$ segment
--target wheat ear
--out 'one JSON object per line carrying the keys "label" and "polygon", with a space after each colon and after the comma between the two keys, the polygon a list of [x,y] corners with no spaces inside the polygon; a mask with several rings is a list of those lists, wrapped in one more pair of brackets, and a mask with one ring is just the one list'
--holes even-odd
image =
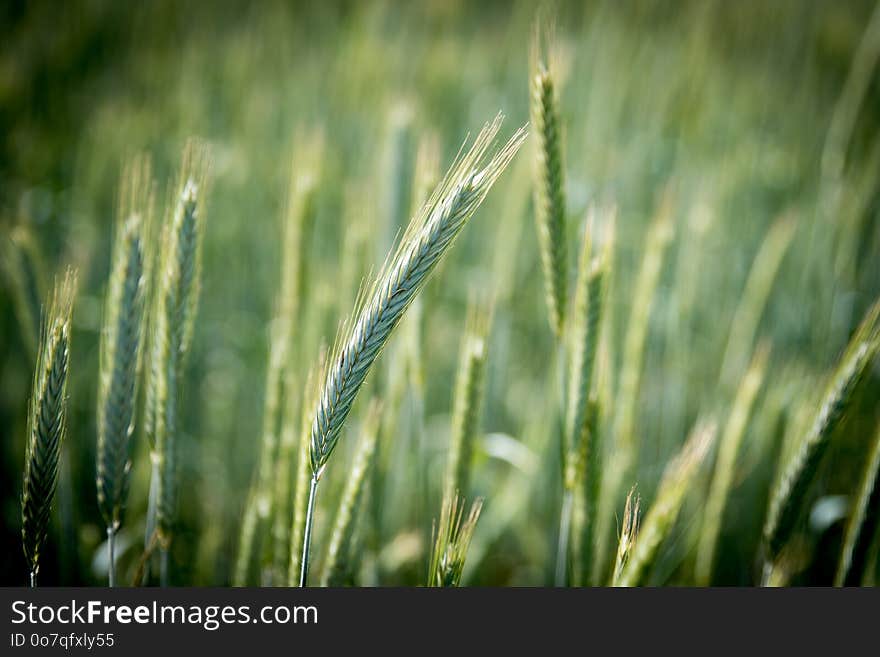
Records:
{"label": "wheat ear", "polygon": [[152,208],[152,186],[148,159],[142,157],[130,164],[124,174],[120,199],[113,258],[105,306],[104,326],[101,337],[98,402],[98,425],[96,479],[98,504],[107,529],[109,550],[108,579],[110,587],[115,585],[115,536],[121,524],[128,490],[131,464],[131,440],[134,430],[138,383],[142,358],[142,336],[145,317],[145,303],[147,282],[145,248]]}
{"label": "wheat ear", "polygon": [[152,544],[154,532],[161,550],[162,562],[161,580],[164,585],[168,578],[168,550],[172,539],[175,507],[178,427],[177,409],[185,361],[191,341],[199,296],[202,240],[205,220],[204,203],[208,179],[209,163],[206,146],[190,141],[185,150],[175,203],[164,228],[161,256],[156,274],[156,289],[152,323],[153,338],[147,411],[153,415],[148,422],[153,472],[151,483],[151,507],[148,513],[147,542]]}
{"label": "wheat ear", "polygon": [[[579,260],[573,307],[568,331],[570,362],[568,381],[564,439],[565,443],[563,466],[564,499],[560,535],[556,564],[564,563],[570,549],[581,579],[588,563],[592,561],[592,538],[598,480],[598,463],[589,463],[598,459],[597,443],[598,411],[594,388],[595,369],[611,256],[615,215],[609,211],[603,234],[604,242],[598,255],[592,256],[592,236],[597,227],[595,210],[591,210],[586,226]],[[570,546],[567,523],[579,530]]]}
{"label": "wheat ear", "polygon": [[36,586],[42,547],[45,540],[58,479],[60,454],[66,431],[66,391],[68,375],[72,308],[76,285],[76,273],[68,269],[60,282],[56,282],[48,308],[43,318],[39,350],[28,419],[28,433],[21,498],[21,533],[24,554],[28,564],[31,587]]}
{"label": "wheat ear", "polygon": [[478,429],[484,388],[489,329],[491,321],[491,309],[481,307],[475,302],[471,302],[468,308],[460,352],[458,369],[455,382],[450,443],[444,483],[444,496],[450,495],[455,491],[467,491],[469,487],[473,445]]}
{"label": "wheat ear", "polygon": [[531,50],[530,63],[530,113],[536,136],[535,179],[535,217],[545,284],[546,299],[551,325],[558,339],[562,337],[565,323],[568,281],[564,187],[560,126],[554,72],[543,52],[551,40],[547,34],[542,38],[541,27],[536,24]]}
{"label": "wheat ear", "polygon": [[32,232],[23,223],[12,228],[8,240],[4,237],[0,246],[0,267],[5,275],[18,319],[22,337],[26,344],[32,357],[36,357],[39,348],[38,341],[41,329],[40,320],[40,309],[44,293],[48,286],[45,279],[46,265],[44,255]]}
{"label": "wheat ear", "polygon": [[599,549],[595,571],[600,572],[605,570],[606,545],[610,534],[619,492],[623,482],[638,461],[638,445],[635,439],[636,414],[644,358],[652,306],[660,278],[666,250],[673,236],[673,210],[671,194],[667,190],[662,199],[646,236],[643,258],[632,295],[631,311],[625,334],[621,369],[617,385],[617,395],[614,401],[614,412],[612,436],[615,458],[609,463],[603,478],[596,536]]}
{"label": "wheat ear", "polygon": [[324,468],[335,446],[346,418],[370,368],[396,326],[434,268],[453,242],[519,148],[526,134],[525,128],[518,130],[502,149],[490,156],[502,119],[501,114],[480,132],[469,152],[455,164],[419,215],[415,217],[362,303],[358,304],[348,329],[342,332],[330,362],[312,424],[310,447],[310,458],[312,475],[301,566],[301,585],[307,581],[308,555],[315,490]]}
{"label": "wheat ear", "polygon": [[764,529],[765,565],[765,577],[793,532],[809,487],[834,434],[860,382],[864,378],[880,347],[880,301],[876,301],[869,310],[850,342],[829,382],[822,402],[807,433],[784,470],[772,496]]}
{"label": "wheat ear", "polygon": [[727,501],[734,476],[738,451],[751,415],[752,406],[763,381],[769,355],[769,344],[764,343],[758,348],[741,383],[719,444],[719,451],[703,517],[703,524],[699,538],[695,571],[695,579],[698,586],[706,586],[710,583],[715,557],[715,551]]}
{"label": "wheat ear", "polygon": [[612,586],[620,586],[623,572],[638,535],[639,526],[640,498],[634,485],[627,497],[623,514],[623,521],[621,527],[612,578]]}
{"label": "wheat ear", "polygon": [[651,567],[654,563],[660,546],[669,533],[677,517],[691,483],[714,439],[717,426],[712,422],[699,422],[692,432],[681,452],[666,468],[654,501],[641,525],[638,535],[626,564],[622,570],[617,585],[627,587],[642,585]]}
{"label": "wheat ear", "polygon": [[880,425],[876,430],[862,477],[858,486],[846,528],[841,555],[835,577],[835,586],[858,585],[863,570],[868,562],[867,558],[872,540],[880,523],[880,486],[878,482],[880,471]]}
{"label": "wheat ear", "polygon": [[434,537],[429,565],[428,586],[435,587],[457,587],[460,583],[468,548],[482,508],[482,500],[478,499],[473,503],[466,518],[464,516],[464,500],[455,492],[444,497],[439,523],[434,530]]}

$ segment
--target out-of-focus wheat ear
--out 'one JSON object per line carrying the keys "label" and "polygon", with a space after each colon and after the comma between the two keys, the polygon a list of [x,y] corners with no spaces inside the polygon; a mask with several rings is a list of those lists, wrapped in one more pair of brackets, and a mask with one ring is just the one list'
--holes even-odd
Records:
{"label": "out-of-focus wheat ear", "polygon": [[258,489],[255,482],[250,485],[241,520],[241,527],[239,535],[239,544],[234,566],[232,578],[232,587],[244,587],[250,583],[254,541],[258,522],[257,501]]}
{"label": "out-of-focus wheat ear", "polygon": [[327,350],[323,346],[318,361],[309,369],[301,398],[301,411],[295,441],[296,462],[293,483],[293,508],[288,521],[290,525],[290,550],[288,556],[288,586],[299,586],[301,566],[302,546],[305,528],[311,472],[310,449],[313,410],[320,396],[320,385],[327,366]]}
{"label": "out-of-focus wheat ear", "polygon": [[460,583],[468,548],[474,532],[482,507],[482,499],[475,500],[466,518],[464,516],[464,500],[456,491],[451,494],[444,496],[439,523],[434,528],[432,550],[429,564],[428,587],[457,587]]}
{"label": "out-of-focus wheat ear", "polygon": [[[587,473],[586,463],[592,449],[590,445],[591,436],[588,418],[601,315],[607,251],[593,259],[592,252],[592,238],[595,227],[595,210],[591,209],[585,223],[572,311],[568,317],[567,348],[569,360],[565,390],[563,440],[563,498],[557,547],[557,564],[556,585],[568,584],[567,564],[571,559],[575,564],[575,570],[579,572],[581,553],[585,546],[582,541],[583,524],[587,519],[583,512],[586,499],[576,499],[585,489],[577,490],[578,484],[583,483]],[[573,541],[570,534],[574,525],[576,534]]]}
{"label": "out-of-focus wheat ear", "polygon": [[600,547],[596,569],[600,572],[606,572],[606,545],[611,535],[618,501],[618,491],[638,459],[638,445],[635,439],[637,408],[644,356],[653,302],[660,279],[666,249],[674,235],[672,191],[666,189],[646,236],[642,263],[632,294],[631,310],[625,333],[620,374],[617,383],[617,393],[613,400],[614,414],[611,427],[614,456],[604,470],[596,538]]}
{"label": "out-of-focus wheat ear", "polygon": [[552,57],[548,56],[546,51],[553,46],[550,29],[537,22],[535,26],[530,59],[530,113],[536,141],[534,202],[536,223],[550,323],[558,339],[562,339],[565,323],[568,281],[568,274],[563,165],[561,128],[559,118],[555,71],[552,65]]}
{"label": "out-of-focus wheat ear", "polygon": [[361,434],[351,469],[349,473],[337,512],[325,560],[321,581],[321,586],[338,586],[344,584],[346,572],[350,572],[356,566],[354,554],[351,550],[357,515],[364,492],[366,478],[375,455],[381,417],[381,403],[374,398],[371,402],[361,428]]}
{"label": "out-of-focus wheat ear", "polygon": [[469,305],[460,350],[459,363],[455,383],[451,429],[451,437],[444,483],[444,496],[450,496],[455,491],[468,491],[474,444],[479,428],[484,389],[488,342],[492,312],[490,304],[473,301]]}
{"label": "out-of-focus wheat ear", "polygon": [[671,194],[667,190],[646,237],[644,256],[635,286],[632,302],[632,309],[625,336],[623,361],[618,388],[618,414],[615,418],[615,448],[621,451],[618,459],[623,465],[623,475],[627,474],[637,457],[634,435],[637,404],[651,311],[659,282],[666,249],[673,236],[673,210]]}
{"label": "out-of-focus wheat ear", "polygon": [[98,401],[98,423],[96,477],[98,504],[107,529],[109,550],[108,577],[110,586],[115,585],[115,535],[121,525],[128,489],[138,384],[142,359],[142,339],[145,317],[145,301],[148,278],[145,255],[147,230],[152,216],[152,187],[149,160],[141,156],[126,167],[121,188],[113,256],[104,311],[104,323],[101,336]]}
{"label": "out-of-focus wheat ear", "polygon": [[640,498],[636,491],[637,487],[633,486],[628,494],[623,514],[623,519],[620,531],[616,556],[612,577],[612,586],[620,586],[622,575],[638,535],[639,527]]}
{"label": "out-of-focus wheat ear", "polygon": [[271,532],[271,583],[275,585],[287,585],[290,556],[290,546],[291,516],[294,488],[294,469],[296,461],[297,447],[300,443],[300,419],[303,413],[301,396],[293,366],[288,365],[282,378],[285,402],[282,410],[279,437],[278,456],[273,475],[272,523]]}
{"label": "out-of-focus wheat ear", "polygon": [[[590,213],[585,231],[579,260],[573,311],[570,318],[569,342],[570,366],[568,376],[566,415],[566,454],[564,483],[566,490],[573,490],[585,468],[584,462],[588,455],[590,438],[587,425],[589,400],[593,392],[594,373],[605,299],[606,282],[610,256],[607,241],[599,256],[593,257],[591,236],[595,228],[595,210]],[[611,215],[606,226],[613,226],[614,219]]]}
{"label": "out-of-focus wheat ear", "polygon": [[233,586],[246,586],[249,580],[254,555],[263,533],[262,529],[272,512],[273,497],[272,478],[275,464],[279,455],[276,446],[276,437],[279,432],[277,420],[282,389],[282,372],[289,355],[290,334],[284,325],[285,320],[278,317],[272,327],[266,381],[261,445],[256,472],[247,499],[243,514],[237,554],[233,577]]}
{"label": "out-of-focus wheat ear", "polygon": [[880,301],[875,301],[852,338],[829,381],[821,404],[817,411],[810,428],[785,468],[772,496],[764,529],[764,543],[766,567],[772,569],[772,564],[793,533],[811,483],[819,467],[833,436],[858,388],[874,360],[880,345]]}
{"label": "out-of-focus wheat ear", "polygon": [[871,445],[867,461],[854,498],[845,531],[842,550],[835,577],[835,586],[850,586],[859,585],[869,562],[868,558],[872,541],[877,533],[877,528],[880,523],[880,485],[878,485],[878,472],[880,472],[880,426],[878,426]]}
{"label": "out-of-focus wheat ear", "polygon": [[279,408],[284,365],[291,359],[293,336],[301,302],[305,255],[304,241],[313,212],[314,197],[318,182],[323,151],[323,133],[316,131],[295,154],[284,221],[281,281],[270,343],[270,355],[267,370],[261,448],[258,462],[256,499],[259,518],[264,519],[270,514],[273,466],[276,457],[279,426]]}
{"label": "out-of-focus wheat ear", "polygon": [[56,283],[46,312],[43,317],[40,344],[28,417],[28,436],[25,459],[21,500],[21,532],[24,555],[27,561],[31,586],[36,586],[42,547],[45,540],[58,479],[60,454],[66,431],[66,394],[68,375],[72,309],[76,287],[76,273],[69,268],[61,280]]}
{"label": "out-of-focus wheat ear", "polygon": [[731,393],[746,368],[754,340],[755,334],[781,264],[794,235],[796,227],[796,219],[789,215],[784,215],[775,221],[763,242],[753,262],[741,297],[730,327],[720,373],[720,386],[722,391]]}
{"label": "out-of-focus wheat ear", "polygon": [[717,428],[715,423],[710,421],[702,421],[697,423],[681,452],[666,468],[654,501],[641,525],[638,536],[617,582],[619,586],[629,587],[643,585],[655,561],[659,548],[668,535],[678,515],[691,483],[713,442]]}
{"label": "out-of-focus wheat ear", "polygon": [[207,147],[200,142],[190,141],[185,148],[180,176],[171,212],[165,223],[162,242],[162,253],[155,279],[157,288],[153,305],[151,364],[150,373],[152,390],[148,395],[152,417],[148,424],[152,431],[151,458],[154,471],[151,483],[151,502],[147,523],[147,544],[152,541],[152,533],[156,531],[162,557],[160,578],[163,584],[167,583],[168,550],[172,539],[176,500],[176,477],[178,442],[177,410],[185,363],[191,341],[197,309],[200,284],[201,256],[205,219],[205,198],[209,179],[210,163]]}
{"label": "out-of-focus wheat ear", "polygon": [[740,385],[721,438],[712,481],[704,510],[702,526],[698,544],[695,572],[695,578],[697,586],[708,586],[711,580],[717,542],[734,476],[739,448],[746,431],[754,402],[764,380],[770,349],[769,343],[762,343],[758,348]]}
{"label": "out-of-focus wheat ear", "polygon": [[22,337],[32,357],[36,358],[39,346],[38,342],[41,334],[40,311],[45,292],[47,288],[45,259],[33,235],[26,225],[20,224],[11,229],[8,240],[4,238],[0,254],[0,263],[9,292],[13,301]]}

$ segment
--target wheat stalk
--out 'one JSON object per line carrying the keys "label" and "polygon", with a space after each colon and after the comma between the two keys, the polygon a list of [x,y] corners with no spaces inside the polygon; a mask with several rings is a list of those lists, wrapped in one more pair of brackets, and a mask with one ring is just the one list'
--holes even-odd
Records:
{"label": "wheat stalk", "polygon": [[316,487],[336,443],[345,420],[370,368],[408,307],[425,283],[430,273],[453,242],[519,148],[526,134],[524,129],[519,129],[503,148],[490,157],[489,150],[493,147],[501,122],[501,114],[480,132],[469,152],[454,165],[420,214],[416,216],[362,303],[358,304],[349,328],[342,332],[333,353],[313,419],[310,444],[311,482],[301,565],[300,585],[306,584],[312,518]]}
{"label": "wheat stalk", "polygon": [[28,434],[21,497],[21,533],[24,554],[28,564],[31,587],[36,586],[42,547],[45,540],[58,479],[60,453],[66,430],[66,394],[68,375],[72,308],[76,285],[76,273],[69,268],[61,280],[57,282],[44,317],[28,419]]}
{"label": "wheat stalk", "polygon": [[356,516],[364,494],[365,482],[375,456],[381,416],[381,404],[374,398],[369,407],[360,432],[360,437],[352,466],[347,478],[331,534],[321,579],[321,586],[331,586],[340,585],[344,580],[345,570],[351,568],[350,560],[353,556],[351,546],[354,533]]}
{"label": "wheat stalk", "polygon": [[792,534],[810,485],[835,432],[859,384],[866,374],[880,347],[880,301],[876,301],[869,310],[850,342],[829,382],[821,404],[806,435],[785,468],[772,497],[764,530],[765,564],[764,580],[768,578],[774,562]]}
{"label": "wheat stalk", "polygon": [[318,361],[308,372],[305,385],[302,392],[300,421],[295,441],[296,463],[293,485],[293,511],[290,518],[290,551],[288,557],[288,586],[298,586],[300,580],[302,551],[307,513],[311,471],[310,454],[312,411],[317,404],[321,391],[320,386],[327,364],[327,350],[322,348]]}
{"label": "wheat stalk", "polygon": [[702,530],[699,538],[695,571],[695,580],[698,586],[707,586],[710,581],[715,558],[715,551],[727,501],[733,480],[739,448],[751,415],[752,406],[763,381],[769,355],[769,344],[764,343],[758,348],[740,385],[719,444],[719,451],[712,481],[705,507]]}
{"label": "wheat stalk", "polygon": [[630,587],[642,585],[655,560],[659,547],[670,531],[678,515],[691,483],[714,439],[717,426],[712,422],[699,422],[693,430],[687,442],[677,457],[666,468],[654,501],[641,525],[638,536],[617,582],[617,586]]}

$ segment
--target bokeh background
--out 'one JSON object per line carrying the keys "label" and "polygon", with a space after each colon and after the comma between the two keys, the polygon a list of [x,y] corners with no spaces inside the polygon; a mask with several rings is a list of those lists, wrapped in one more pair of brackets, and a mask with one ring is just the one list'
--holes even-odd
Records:
{"label": "bokeh background", "polygon": [[[531,2],[144,2],[0,2],[0,235],[5,247],[25,250],[31,273],[24,288],[5,275],[0,296],[0,584],[24,583],[19,501],[36,328],[29,320],[65,263],[80,269],[69,390],[69,433],[41,581],[65,585],[102,583],[106,560],[94,482],[98,341],[118,188],[124,161],[141,151],[151,155],[160,211],[171,190],[186,137],[202,136],[213,148],[214,180],[207,208],[202,295],[184,393],[179,521],[172,554],[173,583],[228,584],[260,438],[270,321],[279,280],[281,220],[296,145],[315,130],[324,134],[324,160],[307,245],[307,272],[297,347],[306,366],[350,311],[359,278],[380,265],[397,228],[405,225],[416,146],[425,133],[439,135],[444,170],[465,140],[501,110],[507,135],[528,120],[528,47],[536,6]],[[772,343],[771,368],[747,430],[722,533],[715,579],[728,585],[754,582],[760,532],[783,438],[776,436],[780,404],[795,417],[810,405],[860,317],[880,292],[880,88],[877,65],[880,31],[873,2],[597,0],[556,5],[567,201],[573,255],[589,204],[617,204],[618,236],[611,293],[612,371],[617,370],[648,223],[666,194],[671,200],[675,229],[652,308],[635,424],[641,448],[637,479],[643,499],[649,502],[666,463],[699,415],[729,406],[733,391],[718,388],[719,370],[731,321],[756,254],[776,219],[789,216],[796,230],[759,320],[758,335]],[[426,292],[421,321],[421,367],[424,377],[424,440],[412,441],[412,422],[381,438],[383,459],[371,486],[358,583],[411,584],[424,582],[431,522],[437,515],[458,347],[469,296],[489,292],[496,297],[482,429],[474,467],[474,489],[487,499],[465,572],[465,584],[543,584],[552,580],[559,498],[557,458],[546,439],[553,341],[548,325],[532,213],[530,140],[488,197]],[[833,575],[847,503],[878,417],[876,371],[820,476],[814,498],[824,511],[801,529],[809,549],[795,580],[827,584]],[[709,474],[699,480],[650,578],[653,583],[687,582],[692,567],[694,526]],[[129,579],[142,547],[149,470],[145,442],[138,430],[127,516],[120,540],[120,579]],[[344,436],[320,498],[315,551],[320,556],[354,443]],[[401,375],[398,335],[378,362],[371,393],[385,398]],[[350,423],[354,428],[367,405],[361,399]]]}

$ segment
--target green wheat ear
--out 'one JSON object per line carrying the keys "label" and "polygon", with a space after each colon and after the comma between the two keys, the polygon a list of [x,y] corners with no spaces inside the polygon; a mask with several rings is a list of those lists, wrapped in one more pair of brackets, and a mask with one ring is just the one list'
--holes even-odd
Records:
{"label": "green wheat ear", "polygon": [[120,527],[128,486],[130,463],[130,442],[133,433],[137,390],[141,359],[141,343],[147,282],[145,249],[152,204],[149,160],[142,158],[130,163],[123,175],[123,184],[120,196],[113,255],[104,313],[104,323],[101,338],[98,408],[97,487],[99,508],[109,532],[114,532]]}
{"label": "green wheat ear", "polygon": [[669,533],[678,515],[692,481],[714,440],[716,429],[715,422],[699,422],[693,430],[687,442],[677,457],[669,463],[665,471],[655,498],[638,533],[638,538],[630,549],[627,560],[615,585],[630,587],[643,585],[656,559],[660,546]]}
{"label": "green wheat ear", "polygon": [[612,586],[620,586],[624,569],[628,561],[639,532],[640,510],[640,496],[636,493],[636,489],[634,485],[627,497],[618,542],[618,546],[612,578]]}
{"label": "green wheat ear", "polygon": [[31,585],[35,586],[40,564],[41,551],[45,540],[57,484],[60,453],[66,430],[66,391],[68,376],[72,308],[76,285],[76,273],[69,268],[61,281],[56,284],[44,318],[28,419],[28,433],[21,499],[21,533],[24,554],[28,564]]}
{"label": "green wheat ear", "polygon": [[172,210],[164,226],[161,252],[155,277],[155,290],[151,322],[152,340],[150,378],[147,391],[147,427],[153,467],[146,539],[148,544],[152,542],[154,533],[162,550],[163,562],[163,581],[167,581],[167,556],[173,530],[176,495],[176,462],[178,431],[178,404],[185,363],[192,337],[199,296],[202,242],[205,220],[204,199],[207,193],[210,165],[207,147],[200,142],[190,141],[184,152],[183,163]]}
{"label": "green wheat ear", "polygon": [[496,140],[503,116],[499,115],[481,130],[468,152],[459,158],[419,213],[412,219],[400,241],[340,332],[321,386],[321,393],[313,414],[309,454],[312,475],[303,541],[300,584],[306,584],[315,493],[318,483],[337,442],[346,419],[370,369],[396,327],[436,267],[519,149],[526,135],[525,128],[519,129],[504,146],[496,150]]}
{"label": "green wheat ear", "polygon": [[810,485],[835,432],[856,392],[880,349],[880,301],[876,301],[871,307],[848,345],[829,382],[822,402],[806,435],[783,472],[771,500],[764,532],[765,556],[765,580],[769,575],[773,564],[792,535]]}
{"label": "green wheat ear", "polygon": [[488,335],[491,322],[491,308],[480,306],[473,302],[469,306],[461,345],[458,369],[455,383],[452,418],[451,437],[444,486],[445,496],[451,495],[455,491],[467,491],[469,486],[471,464],[473,453],[473,444],[479,429],[479,421],[484,389],[486,364],[488,349]]}
{"label": "green wheat ear", "polygon": [[466,556],[482,507],[482,500],[478,499],[473,503],[467,516],[464,518],[464,500],[456,491],[444,497],[439,523],[434,529],[434,538],[429,568],[428,587],[457,587],[460,583]]}
{"label": "green wheat ear", "polygon": [[558,339],[563,335],[565,321],[568,279],[563,168],[556,84],[553,68],[543,51],[550,45],[549,29],[544,36],[539,23],[534,31],[530,60],[530,114],[536,138],[535,175],[534,199],[536,223],[550,323]]}
{"label": "green wheat ear", "polygon": [[857,490],[844,537],[844,542],[835,578],[835,586],[858,585],[864,570],[870,561],[869,556],[872,540],[877,533],[877,528],[880,523],[880,462],[880,426],[878,426],[871,445],[866,465]]}
{"label": "green wheat ear", "polygon": [[698,586],[706,586],[710,584],[715,557],[716,546],[721,529],[726,505],[734,479],[739,449],[750,419],[753,405],[764,379],[770,351],[770,343],[761,343],[755,353],[746,373],[741,382],[735,398],[720,442],[713,476],[703,515],[703,523],[699,539],[695,569],[695,579]]}

